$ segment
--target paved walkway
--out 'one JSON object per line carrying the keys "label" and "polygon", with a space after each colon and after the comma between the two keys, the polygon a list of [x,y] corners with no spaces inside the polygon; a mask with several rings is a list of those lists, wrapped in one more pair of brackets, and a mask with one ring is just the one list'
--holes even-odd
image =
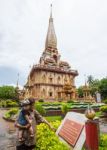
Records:
{"label": "paved walkway", "polygon": [[0,110],[0,150],[15,150],[14,143],[15,145],[14,137],[15,127],[14,129],[14,124],[12,123],[7,122],[3,119],[2,118],[2,117],[6,111],[1,109]]}
{"label": "paved walkway", "polygon": [[100,121],[100,132],[103,133],[107,133],[107,118],[101,118]]}

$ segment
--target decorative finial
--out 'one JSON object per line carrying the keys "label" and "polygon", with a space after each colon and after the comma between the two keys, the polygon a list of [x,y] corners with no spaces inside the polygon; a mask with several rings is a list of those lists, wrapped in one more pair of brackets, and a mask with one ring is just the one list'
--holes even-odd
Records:
{"label": "decorative finial", "polygon": [[93,109],[89,104],[88,107],[86,111],[85,112],[86,119],[87,118],[91,120],[93,120],[94,119],[96,115],[94,110]]}
{"label": "decorative finial", "polygon": [[50,6],[51,11],[50,14],[50,18],[52,18],[52,3]]}

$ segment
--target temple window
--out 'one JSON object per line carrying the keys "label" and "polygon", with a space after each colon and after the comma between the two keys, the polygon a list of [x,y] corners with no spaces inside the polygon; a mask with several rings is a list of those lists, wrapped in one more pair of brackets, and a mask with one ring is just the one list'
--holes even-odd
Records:
{"label": "temple window", "polygon": [[49,83],[53,83],[53,79],[51,75],[49,78]]}
{"label": "temple window", "polygon": [[52,97],[53,95],[53,93],[51,92],[49,92],[49,97]]}
{"label": "temple window", "polygon": [[53,81],[53,78],[50,78],[50,83],[54,82]]}

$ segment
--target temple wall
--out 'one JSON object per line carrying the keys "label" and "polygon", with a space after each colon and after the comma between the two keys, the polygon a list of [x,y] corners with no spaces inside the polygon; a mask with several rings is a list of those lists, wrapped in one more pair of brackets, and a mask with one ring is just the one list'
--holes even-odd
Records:
{"label": "temple wall", "polygon": [[[46,99],[53,98],[51,99],[55,98],[58,98],[58,92],[61,91],[66,80],[71,82],[72,86],[74,86],[74,77],[72,75],[59,73],[52,72],[42,71],[35,71],[30,79],[31,79],[30,83],[32,84],[30,85],[34,85],[33,86],[31,90],[32,90],[31,92],[33,97]],[[39,84],[41,85],[38,85]]]}

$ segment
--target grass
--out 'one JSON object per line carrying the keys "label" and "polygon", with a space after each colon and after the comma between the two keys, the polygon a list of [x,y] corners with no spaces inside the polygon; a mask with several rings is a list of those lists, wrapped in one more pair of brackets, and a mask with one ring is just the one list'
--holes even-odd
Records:
{"label": "grass", "polygon": [[49,116],[45,117],[46,120],[50,122],[53,122],[57,120],[60,121],[62,120],[62,117],[60,116]]}
{"label": "grass", "polygon": [[100,117],[102,113],[101,111],[97,112],[96,113],[96,117]]}

